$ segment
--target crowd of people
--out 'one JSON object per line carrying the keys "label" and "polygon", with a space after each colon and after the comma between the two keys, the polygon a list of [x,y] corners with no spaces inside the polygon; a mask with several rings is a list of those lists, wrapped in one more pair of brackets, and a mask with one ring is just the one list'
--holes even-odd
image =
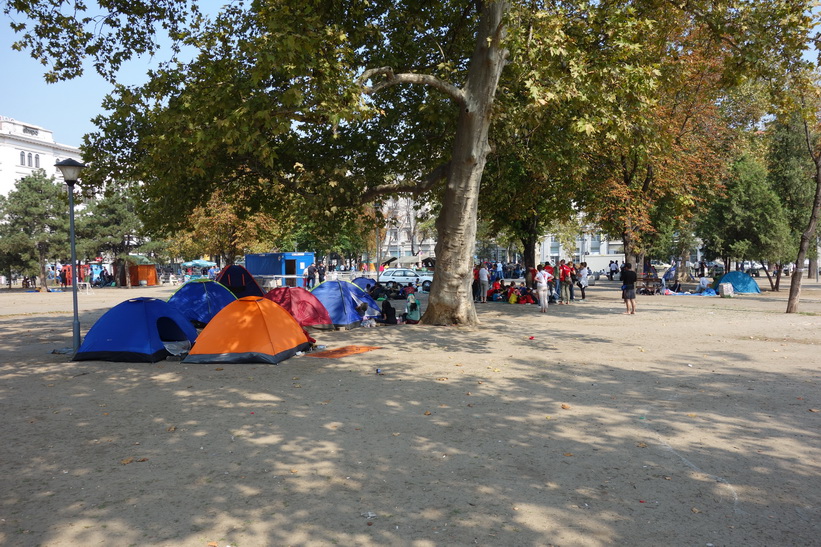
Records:
{"label": "crowd of people", "polygon": [[525,277],[525,281],[514,281],[506,282],[503,274],[499,275],[497,270],[487,263],[476,264],[474,268],[473,296],[475,302],[481,303],[501,301],[511,303],[539,305],[542,312],[546,312],[549,303],[564,305],[586,301],[586,289],[589,285],[589,278],[592,273],[585,261],[577,265],[572,261],[560,260],[559,264],[555,266],[548,261],[528,271],[519,272]]}
{"label": "crowd of people", "polygon": [[[374,285],[369,286],[367,292],[375,301],[381,301],[381,315],[373,318],[365,318],[368,306],[365,302],[356,309],[363,318],[362,326],[376,326],[376,324],[394,325],[399,324],[417,324],[421,318],[421,306],[416,295],[417,289],[411,282],[402,287],[392,284],[386,287],[377,281]],[[398,316],[391,300],[405,300],[404,312]]]}

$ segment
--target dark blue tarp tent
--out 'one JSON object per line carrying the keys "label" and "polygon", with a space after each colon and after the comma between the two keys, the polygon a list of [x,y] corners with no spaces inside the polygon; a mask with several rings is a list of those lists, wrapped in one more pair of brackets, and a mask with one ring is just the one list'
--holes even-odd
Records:
{"label": "dark blue tarp tent", "polygon": [[228,288],[238,299],[248,296],[264,296],[265,292],[261,289],[251,274],[243,267],[237,264],[226,266],[217,276],[215,280]]}
{"label": "dark blue tarp tent", "polygon": [[[137,298],[123,302],[112,308],[99,318],[89,331],[73,360],[97,360],[127,362],[157,362],[192,345],[197,337],[197,332],[188,320],[175,308],[165,301],[152,298]],[[169,351],[166,347],[166,342],[174,351]]]}
{"label": "dark blue tarp tent", "polygon": [[214,316],[227,305],[236,300],[234,294],[227,288],[221,284],[207,279],[196,279],[188,282],[181,287],[168,299],[168,303],[172,305],[196,327],[202,327],[209,323]]}
{"label": "dark blue tarp tent", "polygon": [[360,288],[366,291],[371,287],[376,284],[376,280],[366,277],[357,277],[351,281]]}
{"label": "dark blue tarp tent", "polygon": [[733,287],[734,293],[759,293],[761,292],[759,287],[755,280],[749,275],[740,271],[734,271],[726,274],[717,281],[713,287],[717,289],[720,284],[725,283],[730,283]]}
{"label": "dark blue tarp tent", "polygon": [[368,303],[368,308],[364,315],[372,317],[381,315],[380,305],[368,294],[353,283],[346,281],[325,281],[312,289],[311,292],[327,309],[335,328],[352,328],[360,326],[362,318],[356,311],[356,307],[363,303]]}

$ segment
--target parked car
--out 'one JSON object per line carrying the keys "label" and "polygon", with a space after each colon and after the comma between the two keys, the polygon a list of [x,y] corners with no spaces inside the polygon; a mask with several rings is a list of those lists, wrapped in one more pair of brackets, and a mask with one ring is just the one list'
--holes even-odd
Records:
{"label": "parked car", "polygon": [[393,268],[383,271],[378,278],[379,282],[387,286],[392,283],[395,284],[405,286],[410,282],[425,291],[429,291],[434,276],[428,272],[419,272],[411,269]]}

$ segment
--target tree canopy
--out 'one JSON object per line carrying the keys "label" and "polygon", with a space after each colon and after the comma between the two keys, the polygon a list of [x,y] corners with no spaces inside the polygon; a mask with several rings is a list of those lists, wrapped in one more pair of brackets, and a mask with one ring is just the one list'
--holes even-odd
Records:
{"label": "tree canopy", "polygon": [[[6,9],[31,18],[15,27],[23,35],[20,46],[70,77],[83,55],[93,56],[97,70],[108,77],[131,52],[153,51],[157,23],[165,23],[173,40],[200,52],[190,63],[174,60],[153,73],[143,87],[117,87],[105,106],[112,112],[97,120],[101,131],[88,137],[85,148],[95,168],[90,177],[100,184],[112,179],[141,181],[150,224],[172,230],[180,212],[206,203],[215,184],[244,196],[247,212],[308,211],[332,225],[357,214],[355,206],[406,191],[439,201],[437,271],[425,322],[474,324],[476,317],[468,288],[480,190],[488,153],[519,144],[499,124],[522,124],[522,133],[536,131],[538,122],[550,123],[548,112],[558,113],[565,124],[564,145],[533,146],[503,162],[508,172],[532,173],[519,179],[520,184],[563,179],[557,166],[568,165],[570,155],[582,155],[594,175],[571,197],[625,238],[626,245],[640,245],[653,205],[672,199],[684,200],[676,210],[685,216],[687,200],[707,190],[722,140],[712,115],[720,90],[751,77],[765,77],[776,85],[802,66],[812,27],[811,1],[723,1],[519,2],[507,1],[423,3],[387,0],[314,1],[229,4],[215,18],[207,18],[181,0],[119,6],[117,15],[94,20],[80,3],[64,15],[50,9],[51,1],[6,2]],[[93,35],[72,33],[72,17]]]}

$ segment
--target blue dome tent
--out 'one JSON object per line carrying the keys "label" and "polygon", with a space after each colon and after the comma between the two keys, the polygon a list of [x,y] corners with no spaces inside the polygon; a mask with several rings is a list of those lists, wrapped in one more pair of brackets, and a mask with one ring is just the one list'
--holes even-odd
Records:
{"label": "blue dome tent", "polygon": [[715,283],[714,288],[718,288],[721,283],[730,283],[733,287],[734,293],[749,294],[756,294],[761,292],[759,287],[755,280],[749,275],[743,272],[737,271],[727,273],[723,276]]}
{"label": "blue dome tent", "polygon": [[197,338],[197,332],[185,317],[175,308],[165,301],[152,298],[135,298],[121,303],[112,308],[99,318],[89,331],[73,360],[97,360],[123,362],[156,362],[191,346]]}
{"label": "blue dome tent", "polygon": [[351,281],[360,288],[366,291],[371,287],[376,284],[376,280],[364,276],[362,277],[357,277]]}
{"label": "blue dome tent", "polygon": [[234,294],[227,288],[221,284],[207,279],[196,279],[186,283],[181,287],[168,299],[168,303],[172,305],[196,327],[202,327],[209,323],[214,316],[227,305],[236,300]]}
{"label": "blue dome tent", "polygon": [[325,281],[312,289],[311,293],[318,298],[327,310],[335,327],[338,329],[359,327],[362,319],[355,309],[364,302],[369,306],[364,315],[373,317],[381,315],[380,305],[369,295],[353,283],[346,281]]}

